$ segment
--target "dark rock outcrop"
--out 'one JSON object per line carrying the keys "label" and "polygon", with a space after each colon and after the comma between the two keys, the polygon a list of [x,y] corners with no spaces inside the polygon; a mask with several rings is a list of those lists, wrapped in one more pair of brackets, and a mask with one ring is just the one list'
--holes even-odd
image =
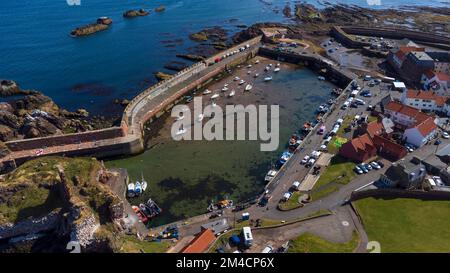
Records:
{"label": "dark rock outcrop", "polygon": [[140,10],[130,10],[126,11],[123,15],[123,17],[128,18],[132,18],[140,16],[145,16],[149,15],[150,12],[143,9],[138,9]]}
{"label": "dark rock outcrop", "polygon": [[100,17],[95,24],[91,24],[74,29],[70,34],[74,37],[84,36],[108,29],[108,27],[112,24],[112,20],[110,18],[106,17]]}

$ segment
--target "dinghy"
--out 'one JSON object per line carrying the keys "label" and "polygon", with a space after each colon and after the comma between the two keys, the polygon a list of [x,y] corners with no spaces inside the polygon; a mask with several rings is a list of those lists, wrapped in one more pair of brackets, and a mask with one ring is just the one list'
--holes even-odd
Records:
{"label": "dinghy", "polygon": [[245,88],[245,91],[250,91],[251,90],[253,86],[251,84],[247,84]]}

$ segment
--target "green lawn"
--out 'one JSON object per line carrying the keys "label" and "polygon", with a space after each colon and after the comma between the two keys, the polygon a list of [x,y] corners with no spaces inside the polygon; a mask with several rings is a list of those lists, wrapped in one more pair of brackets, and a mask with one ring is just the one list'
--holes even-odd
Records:
{"label": "green lawn", "polygon": [[346,159],[339,156],[334,156],[331,160],[330,165],[325,169],[316,183],[312,191],[312,199],[315,200],[319,197],[323,197],[334,191],[338,189],[338,184],[344,185],[349,183],[357,175],[353,170],[356,164]]}
{"label": "green lawn", "polygon": [[370,240],[378,241],[381,245],[381,252],[450,252],[450,201],[424,201],[413,199],[401,199],[386,200],[370,198],[366,198],[355,202],[356,207],[362,218],[367,233]]}
{"label": "green lawn", "polygon": [[359,242],[359,238],[358,233],[354,232],[350,241],[345,243],[336,243],[325,240],[317,236],[307,233],[301,235],[295,239],[290,242],[290,246],[288,250],[289,253],[352,253],[357,247]]}

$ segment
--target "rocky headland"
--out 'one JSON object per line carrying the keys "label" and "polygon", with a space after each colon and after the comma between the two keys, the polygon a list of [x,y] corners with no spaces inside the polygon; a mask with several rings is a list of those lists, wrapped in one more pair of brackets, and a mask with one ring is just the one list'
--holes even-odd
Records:
{"label": "rocky headland", "polygon": [[[0,176],[0,239],[14,239],[0,247],[0,252],[10,247],[12,241],[19,242],[21,237],[42,234],[54,236],[61,245],[59,249],[64,250],[69,240],[79,245],[82,252],[120,252],[125,244],[141,243],[136,236],[130,242],[124,231],[133,234],[133,227],[124,223],[124,201],[110,189],[109,182],[121,175],[117,172],[107,170],[101,163],[94,159],[84,158],[75,159],[60,157],[50,157],[37,159],[26,163],[7,175]],[[26,245],[20,251],[27,252],[32,252],[35,247]]]}
{"label": "rocky headland", "polygon": [[0,102],[0,141],[4,142],[16,139],[40,137],[66,133],[81,132],[96,129],[100,129],[99,127],[104,126],[108,127],[108,125],[101,125],[102,122],[94,122],[90,119],[89,114],[85,109],[79,109],[73,112],[62,109],[48,97],[38,91],[32,90],[22,90],[14,81],[3,80],[0,86],[0,96],[5,97],[9,97],[7,101]]}

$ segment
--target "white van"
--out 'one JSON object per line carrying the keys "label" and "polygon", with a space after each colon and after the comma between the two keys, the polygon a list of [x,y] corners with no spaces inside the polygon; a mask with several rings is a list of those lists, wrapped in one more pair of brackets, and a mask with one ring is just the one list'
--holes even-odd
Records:
{"label": "white van", "polygon": [[248,247],[252,246],[253,240],[251,229],[250,227],[243,227],[242,229],[242,233],[244,240],[244,244]]}

